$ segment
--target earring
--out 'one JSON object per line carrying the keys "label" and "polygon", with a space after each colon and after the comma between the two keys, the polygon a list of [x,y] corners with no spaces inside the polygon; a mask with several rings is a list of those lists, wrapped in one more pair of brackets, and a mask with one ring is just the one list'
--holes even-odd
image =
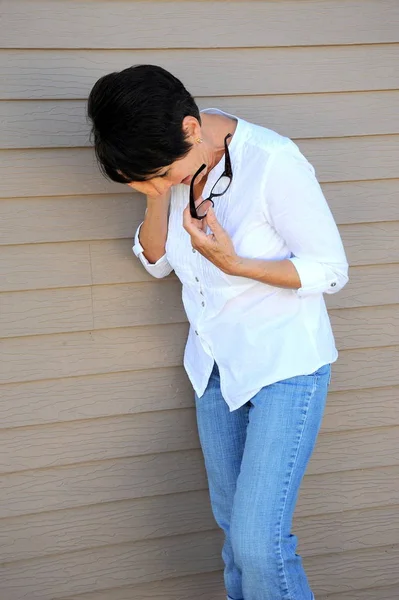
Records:
{"label": "earring", "polygon": [[202,143],[203,139],[202,141],[202,138],[197,138],[196,141],[198,143]]}

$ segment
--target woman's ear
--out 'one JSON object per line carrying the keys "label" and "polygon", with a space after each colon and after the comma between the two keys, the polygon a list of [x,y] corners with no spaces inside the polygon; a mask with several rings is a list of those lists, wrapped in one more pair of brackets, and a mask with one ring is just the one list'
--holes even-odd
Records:
{"label": "woman's ear", "polygon": [[201,136],[201,129],[200,125],[198,121],[195,117],[191,116],[187,116],[183,118],[182,126],[183,130],[186,136],[195,139]]}

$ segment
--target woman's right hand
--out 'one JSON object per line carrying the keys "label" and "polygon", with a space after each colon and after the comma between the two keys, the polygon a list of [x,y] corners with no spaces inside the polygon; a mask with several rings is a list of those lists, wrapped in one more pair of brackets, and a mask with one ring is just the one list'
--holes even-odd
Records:
{"label": "woman's right hand", "polygon": [[161,178],[155,178],[150,180],[141,182],[133,182],[126,184],[134,190],[147,196],[147,199],[154,200],[159,200],[169,195],[170,189],[170,185],[165,185]]}

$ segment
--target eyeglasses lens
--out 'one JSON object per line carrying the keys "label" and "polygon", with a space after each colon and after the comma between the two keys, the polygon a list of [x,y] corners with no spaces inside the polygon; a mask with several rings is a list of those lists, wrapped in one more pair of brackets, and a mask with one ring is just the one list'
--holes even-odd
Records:
{"label": "eyeglasses lens", "polygon": [[196,208],[196,211],[199,218],[204,217],[207,213],[210,207],[213,206],[213,202],[210,200],[205,200],[199,204]]}
{"label": "eyeglasses lens", "polygon": [[211,192],[211,196],[216,196],[223,195],[227,190],[231,182],[231,178],[227,176],[224,175],[220,177],[220,178],[215,184]]}

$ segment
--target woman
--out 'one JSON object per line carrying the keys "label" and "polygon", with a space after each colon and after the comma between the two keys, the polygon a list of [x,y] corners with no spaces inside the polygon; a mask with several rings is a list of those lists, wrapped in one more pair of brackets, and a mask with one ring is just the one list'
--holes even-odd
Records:
{"label": "woman", "polygon": [[215,519],[226,535],[222,555],[225,564],[224,577],[229,600],[310,600],[314,598],[296,548],[298,538],[291,534],[291,523],[299,488],[320,428],[330,377],[330,366],[338,357],[322,293],[337,293],[346,283],[348,266],[339,233],[311,166],[292,140],[218,109],[199,110],[193,98],[180,81],[159,66],[139,65],[103,77],[93,86],[88,103],[88,113],[93,125],[95,152],[104,175],[147,195],[147,208],[144,220],[136,232],[133,250],[149,273],[162,278],[174,270],[182,284],[182,296],[190,327],[183,363],[194,388],[198,430],[208,478],[211,504]]}

